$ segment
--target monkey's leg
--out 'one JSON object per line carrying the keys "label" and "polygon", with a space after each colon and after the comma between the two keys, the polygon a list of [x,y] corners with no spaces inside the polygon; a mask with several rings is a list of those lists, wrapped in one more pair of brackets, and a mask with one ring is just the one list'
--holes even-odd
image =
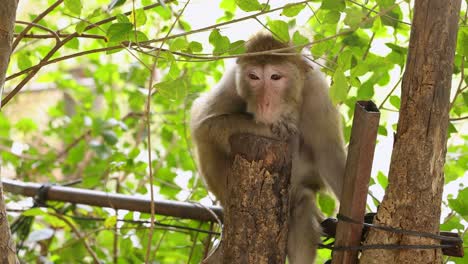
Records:
{"label": "monkey's leg", "polygon": [[315,193],[310,189],[300,186],[293,186],[290,199],[291,207],[291,214],[288,237],[288,258],[290,264],[310,264],[314,263],[316,253],[317,245],[320,241],[320,237],[321,233],[320,229],[320,225],[317,219],[318,213],[315,203]]}

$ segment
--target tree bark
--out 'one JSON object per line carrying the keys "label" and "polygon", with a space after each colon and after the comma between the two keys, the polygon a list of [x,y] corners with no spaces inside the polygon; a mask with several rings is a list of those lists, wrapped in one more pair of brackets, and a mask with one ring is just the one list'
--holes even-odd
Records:
{"label": "tree bark", "polygon": [[[389,184],[384,198],[379,208],[374,223],[382,225],[423,232],[439,233],[440,210],[444,179],[443,168],[445,160],[451,80],[461,0],[416,0],[410,40],[407,64],[402,84],[402,101],[389,174]],[[442,263],[441,249],[432,250],[368,250],[363,252],[360,263]],[[405,245],[440,244],[437,240],[399,234],[372,229],[364,244],[396,244]]]}
{"label": "tree bark", "polygon": [[295,144],[283,142],[251,135],[242,134],[231,137],[232,153],[236,154],[227,183],[227,203],[224,209],[224,221],[223,236],[221,244],[217,251],[204,263],[256,264],[285,263],[286,257],[289,211],[289,185],[291,173],[292,153]]}
{"label": "tree bark", "polygon": [[[0,91],[3,91],[6,73],[10,58],[13,35],[13,30],[15,21],[17,5],[17,0],[3,0],[0,6]],[[0,263],[19,263],[16,257],[16,253],[15,246],[12,240],[7,218],[5,203],[3,196],[3,187],[1,181],[1,166],[0,169]],[[2,92],[0,92],[0,96],[2,96]]]}

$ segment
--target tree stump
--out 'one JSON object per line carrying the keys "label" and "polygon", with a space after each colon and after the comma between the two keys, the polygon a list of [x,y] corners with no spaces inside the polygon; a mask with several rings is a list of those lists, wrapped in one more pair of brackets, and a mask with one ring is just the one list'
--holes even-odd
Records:
{"label": "tree stump", "polygon": [[289,185],[291,173],[293,146],[296,144],[245,134],[233,135],[230,140],[234,159],[227,185],[227,200],[224,210],[224,221],[223,236],[220,246],[215,254],[207,263],[254,264],[285,263],[286,256],[289,210]]}

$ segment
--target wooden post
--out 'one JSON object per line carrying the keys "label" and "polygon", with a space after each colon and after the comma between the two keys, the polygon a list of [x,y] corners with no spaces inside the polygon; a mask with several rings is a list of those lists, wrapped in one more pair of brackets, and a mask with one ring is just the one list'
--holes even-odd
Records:
{"label": "wooden post", "polygon": [[[355,106],[354,117],[347,159],[343,191],[339,213],[352,219],[359,222],[363,222],[364,218],[368,187],[372,166],[379,120],[380,118],[380,112],[372,101],[358,101]],[[361,242],[362,225],[339,221],[337,226],[335,246],[359,246]],[[345,251],[338,250],[333,252],[332,264],[352,264],[356,263],[358,252],[349,250]]]}
{"label": "wooden post", "polygon": [[205,263],[253,264],[285,263],[286,256],[289,210],[289,185],[291,173],[292,157],[292,144],[284,142],[246,134],[235,135],[230,139],[232,150],[235,156],[228,182],[227,204],[224,209],[224,223],[222,243],[218,249]]}

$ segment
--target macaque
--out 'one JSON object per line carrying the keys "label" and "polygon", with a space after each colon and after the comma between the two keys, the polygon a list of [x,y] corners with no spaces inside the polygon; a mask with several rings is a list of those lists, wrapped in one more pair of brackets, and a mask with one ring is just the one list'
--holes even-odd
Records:
{"label": "macaque", "polygon": [[288,258],[290,264],[309,264],[314,263],[317,245],[320,241],[320,213],[315,202],[316,192],[326,186],[330,188],[339,200],[341,194],[346,155],[338,110],[332,105],[328,95],[328,86],[321,72],[307,63],[300,53],[296,52],[291,45],[280,42],[267,33],[259,33],[246,42],[246,51],[250,53],[281,49],[283,54],[265,54],[239,57],[236,67],[227,71],[217,86],[194,101],[191,111],[191,131],[196,150],[196,155],[200,173],[211,191],[223,206],[226,202],[226,184],[230,168],[234,158],[230,151],[229,139],[232,134],[245,133],[283,140],[295,135],[300,137],[298,154],[293,157],[290,196],[290,223],[288,237]]}

